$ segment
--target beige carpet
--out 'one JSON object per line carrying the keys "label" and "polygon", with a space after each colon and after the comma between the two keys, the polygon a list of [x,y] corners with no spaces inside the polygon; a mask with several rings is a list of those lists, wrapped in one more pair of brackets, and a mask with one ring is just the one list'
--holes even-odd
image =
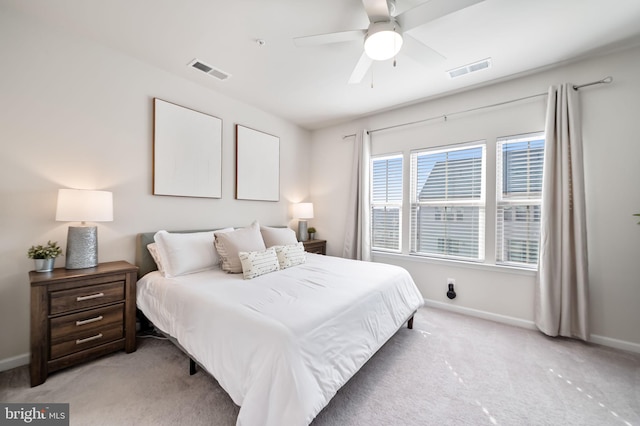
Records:
{"label": "beige carpet", "polygon": [[[565,425],[640,425],[640,355],[564,339],[552,339],[535,332],[433,309],[423,309],[417,314],[414,330],[401,329],[333,399],[314,421],[313,425]],[[43,385],[30,389],[27,366],[0,373],[0,402],[70,402],[71,425],[234,425],[238,409],[213,378],[202,372],[189,377],[187,358],[169,342],[140,337],[138,349],[134,354],[118,353],[72,368],[52,374]]]}

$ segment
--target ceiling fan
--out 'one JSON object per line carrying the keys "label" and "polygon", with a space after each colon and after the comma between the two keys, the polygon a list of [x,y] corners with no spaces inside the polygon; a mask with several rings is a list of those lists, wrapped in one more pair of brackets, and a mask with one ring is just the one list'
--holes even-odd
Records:
{"label": "ceiling fan", "polygon": [[396,56],[401,51],[419,62],[429,65],[435,61],[445,59],[442,55],[406,33],[419,26],[477,3],[484,0],[431,0],[417,6],[399,14],[395,15],[395,0],[362,0],[366,12],[370,21],[369,28],[293,38],[297,47],[316,46],[326,44],[355,41],[363,42],[364,50],[353,71],[349,80],[349,84],[355,84],[360,83],[374,61],[384,61]]}

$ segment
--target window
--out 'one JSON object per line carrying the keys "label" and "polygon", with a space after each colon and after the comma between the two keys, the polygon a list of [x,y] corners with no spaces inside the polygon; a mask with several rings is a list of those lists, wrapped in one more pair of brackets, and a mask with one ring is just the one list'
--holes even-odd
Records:
{"label": "window", "polygon": [[371,166],[371,245],[373,250],[379,250],[401,252],[401,225],[403,194],[403,158],[401,154],[390,156],[372,158]]}
{"label": "window", "polygon": [[538,255],[540,235],[540,210],[542,190],[542,180],[544,149],[544,133],[536,133],[502,138],[497,139],[497,152],[496,167],[497,177],[496,240],[496,263],[530,267],[536,267],[538,263]]}
{"label": "window", "polygon": [[418,151],[411,153],[411,254],[416,254],[468,260],[482,261],[484,258],[485,183],[485,144],[482,142],[449,148]]}

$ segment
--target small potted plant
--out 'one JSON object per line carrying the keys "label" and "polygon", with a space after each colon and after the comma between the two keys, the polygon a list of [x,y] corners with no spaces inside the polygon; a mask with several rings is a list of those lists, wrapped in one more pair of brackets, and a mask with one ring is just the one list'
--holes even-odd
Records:
{"label": "small potted plant", "polygon": [[310,240],[314,240],[315,238],[316,229],[313,227],[309,227],[308,230],[309,238]]}
{"label": "small potted plant", "polygon": [[36,272],[48,272],[52,271],[56,257],[62,254],[62,250],[57,244],[57,242],[48,241],[46,245],[31,246],[28,250],[27,254],[29,258],[34,259]]}

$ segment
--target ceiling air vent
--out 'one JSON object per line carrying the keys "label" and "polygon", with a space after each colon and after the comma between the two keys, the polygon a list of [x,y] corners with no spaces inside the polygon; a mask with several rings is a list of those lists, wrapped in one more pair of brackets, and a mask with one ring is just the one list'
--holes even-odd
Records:
{"label": "ceiling air vent", "polygon": [[474,72],[490,68],[491,64],[491,58],[487,58],[482,60],[453,69],[447,71],[448,75],[452,79]]}
{"label": "ceiling air vent", "polygon": [[195,59],[189,63],[189,66],[193,68],[203,72],[221,81],[224,81],[232,76],[231,75],[221,70],[207,64],[199,60]]}

